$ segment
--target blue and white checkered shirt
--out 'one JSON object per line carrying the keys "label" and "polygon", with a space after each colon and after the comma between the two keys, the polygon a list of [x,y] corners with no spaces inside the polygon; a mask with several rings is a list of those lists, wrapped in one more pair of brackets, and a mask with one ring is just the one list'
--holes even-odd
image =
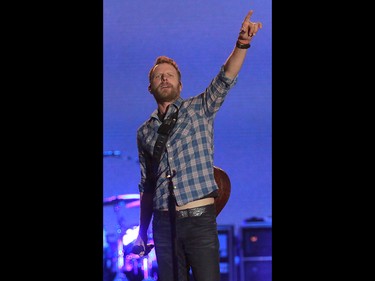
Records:
{"label": "blue and white checkered shirt", "polygon": [[137,142],[141,175],[139,186],[139,192],[155,192],[153,203],[153,209],[168,209],[169,181],[165,176],[168,170],[177,172],[172,179],[177,205],[181,206],[189,202],[200,199],[209,194],[218,188],[214,179],[213,160],[214,145],[213,141],[214,123],[214,117],[223,103],[228,92],[236,83],[237,77],[233,79],[225,77],[223,65],[219,73],[211,82],[204,92],[196,96],[184,100],[180,97],[172,104],[168,108],[165,118],[179,109],[177,122],[170,135],[166,145],[166,151],[162,156],[156,174],[156,189],[154,189],[152,178],[148,175],[153,174],[153,161],[152,157],[155,143],[158,137],[158,129],[162,122],[158,117],[157,109],[151,114],[150,118],[137,129]]}

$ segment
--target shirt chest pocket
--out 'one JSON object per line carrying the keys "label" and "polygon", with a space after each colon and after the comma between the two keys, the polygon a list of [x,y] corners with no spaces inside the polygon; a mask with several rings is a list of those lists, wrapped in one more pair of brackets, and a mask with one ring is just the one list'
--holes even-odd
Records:
{"label": "shirt chest pocket", "polygon": [[182,144],[185,144],[191,141],[195,133],[195,130],[193,126],[192,119],[188,117],[182,120],[178,120],[176,126],[176,130],[172,135],[170,139],[171,146],[172,145],[176,145],[178,146]]}

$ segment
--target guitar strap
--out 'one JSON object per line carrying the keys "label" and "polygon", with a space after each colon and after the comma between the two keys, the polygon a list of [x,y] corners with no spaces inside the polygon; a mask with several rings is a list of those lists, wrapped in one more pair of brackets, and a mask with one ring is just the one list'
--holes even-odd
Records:
{"label": "guitar strap", "polygon": [[166,143],[171,132],[176,123],[178,114],[178,107],[176,111],[177,112],[172,113],[167,119],[164,119],[163,123],[162,123],[157,132],[159,134],[155,144],[153,153],[153,157],[158,166],[159,163],[162,155],[165,150]]}

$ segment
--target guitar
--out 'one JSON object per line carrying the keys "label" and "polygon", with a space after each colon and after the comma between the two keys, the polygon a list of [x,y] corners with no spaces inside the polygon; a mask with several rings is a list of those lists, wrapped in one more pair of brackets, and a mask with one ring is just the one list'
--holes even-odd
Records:
{"label": "guitar", "polygon": [[214,202],[216,209],[216,215],[217,217],[226,204],[229,199],[231,191],[231,185],[229,177],[224,170],[218,167],[214,166],[214,175],[215,181],[219,188],[218,191],[218,197],[215,198],[215,202]]}

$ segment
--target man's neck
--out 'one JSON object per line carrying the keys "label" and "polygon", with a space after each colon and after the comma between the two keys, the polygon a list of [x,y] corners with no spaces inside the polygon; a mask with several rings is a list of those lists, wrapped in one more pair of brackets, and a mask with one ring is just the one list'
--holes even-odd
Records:
{"label": "man's neck", "polygon": [[169,106],[172,103],[170,102],[165,102],[163,103],[158,103],[158,116],[160,120],[163,120],[168,110]]}
{"label": "man's neck", "polygon": [[158,110],[158,114],[157,114],[160,120],[163,121],[166,114],[166,112],[162,113],[159,111]]}

